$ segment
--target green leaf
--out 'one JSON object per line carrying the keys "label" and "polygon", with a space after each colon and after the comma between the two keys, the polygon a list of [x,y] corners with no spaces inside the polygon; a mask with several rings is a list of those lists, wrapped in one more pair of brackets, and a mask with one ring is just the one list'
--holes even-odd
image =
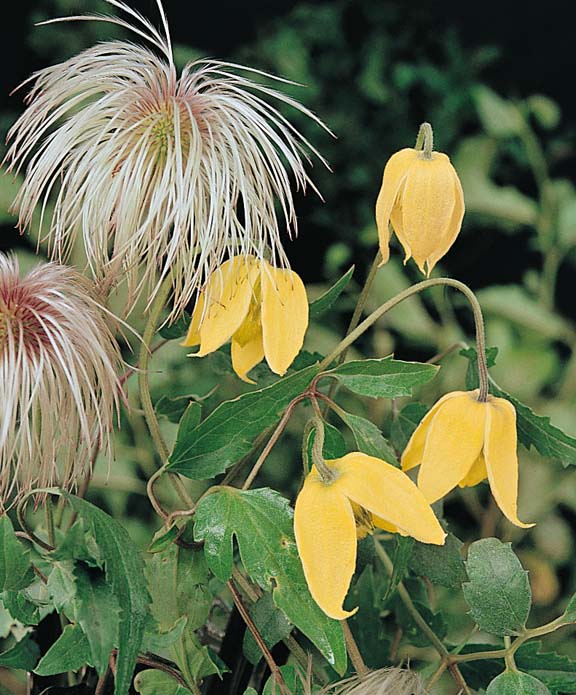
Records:
{"label": "green leaf", "polygon": [[142,647],[142,651],[147,651],[160,655],[169,654],[170,647],[183,638],[184,633],[187,623],[187,617],[182,615],[176,622],[173,628],[166,632],[160,632],[158,624],[151,616],[147,624]]}
{"label": "green leaf", "polygon": [[576,622],[576,593],[570,599],[562,616],[563,619],[568,623],[572,622]]}
{"label": "green leaf", "polygon": [[554,695],[559,695],[576,692],[576,662],[565,655],[560,655],[554,652],[540,653],[541,642],[530,642],[521,646],[515,654],[515,661],[517,666],[542,682],[550,691]]}
{"label": "green leaf", "polygon": [[[305,688],[306,678],[305,674],[300,672],[295,666],[289,665],[279,667],[287,687],[291,695],[305,695],[310,691]],[[279,695],[280,691],[277,683],[271,675],[266,683],[263,691],[263,695]]]}
{"label": "green leaf", "polygon": [[317,299],[310,303],[309,310],[310,319],[318,318],[330,308],[346,287],[352,277],[354,270],[354,264],[337,282]]}
{"label": "green leaf", "polygon": [[486,691],[486,695],[551,695],[549,689],[540,681],[529,674],[518,672],[507,671],[496,677],[489,685]]}
{"label": "green leaf", "polygon": [[[506,392],[491,381],[490,386],[490,393],[497,397],[504,398],[512,403],[516,409],[518,438],[523,445],[528,449],[532,446],[543,456],[560,460],[565,467],[576,464],[576,439],[567,435],[558,428],[550,423],[550,418],[537,415],[527,406]],[[477,371],[470,367],[467,375],[467,386],[476,377],[476,385],[472,385],[472,389],[477,387]],[[472,348],[460,352],[474,364],[477,352]],[[494,357],[496,348],[488,348],[487,355],[491,353]]]}
{"label": "green leaf", "polygon": [[95,567],[102,568],[104,563],[101,551],[97,544],[93,535],[86,530],[86,524],[82,518],[79,518],[66,533],[62,541],[55,550],[50,553],[48,557],[52,560],[60,561],[73,560],[80,560],[91,567]]}
{"label": "green leaf", "polygon": [[59,613],[67,608],[73,600],[76,594],[76,579],[74,573],[74,563],[70,560],[54,562],[52,571],[48,577],[46,585],[54,606]]}
{"label": "green leaf", "polygon": [[[479,388],[479,380],[477,360],[477,356],[478,354],[475,348],[471,347],[459,351],[460,355],[468,359],[468,363],[465,380],[467,390],[473,390]],[[493,367],[496,362],[496,358],[498,353],[498,347],[493,346],[486,348],[485,353],[488,368]]]}
{"label": "green leaf", "polygon": [[70,671],[76,671],[86,664],[93,665],[92,654],[88,640],[79,624],[74,625],[67,625],[58,639],[50,648],[42,658],[34,670],[37,675],[46,676],[58,674]]}
{"label": "green leaf", "polygon": [[25,637],[5,652],[0,653],[0,667],[19,669],[29,671],[33,669],[37,662],[40,655],[40,650],[37,644],[31,639],[29,635],[25,635]]}
{"label": "green leaf", "polygon": [[338,414],[339,416],[351,430],[357,447],[359,451],[368,455],[380,458],[393,465],[398,465],[396,454],[377,426],[369,420],[360,416],[355,415],[339,409]]}
{"label": "green leaf", "polygon": [[[287,619],[284,613],[275,607],[272,596],[269,592],[265,592],[260,599],[250,607],[250,614],[259,632],[268,648],[270,649],[291,633],[292,626]],[[244,633],[243,646],[243,652],[249,662],[255,665],[260,661],[263,655],[251,632],[248,630]]]}
{"label": "green leaf", "polygon": [[527,574],[508,542],[504,543],[495,538],[487,538],[472,543],[469,549],[466,570],[470,581],[463,584],[464,596],[470,608],[470,615],[481,629],[496,635],[515,635],[523,630],[530,611],[531,603],[531,592]]}
{"label": "green leaf", "polygon": [[197,402],[191,401],[187,406],[179,422],[179,426],[175,448],[177,448],[182,445],[182,441],[186,441],[190,437],[192,432],[200,423],[202,410],[201,405]]}
{"label": "green leaf", "polygon": [[[404,583],[412,599],[414,605],[425,621],[441,641],[447,635],[447,627],[444,618],[440,612],[435,613],[431,609],[426,588],[422,580],[410,576],[405,579]],[[416,647],[430,647],[430,641],[415,621],[405,605],[396,594],[393,598],[392,603],[398,624],[403,630],[408,643]]]}
{"label": "green leaf", "polygon": [[191,316],[185,311],[182,316],[178,318],[175,322],[170,325],[164,325],[159,331],[160,336],[167,340],[177,339],[186,335],[188,330],[191,319]]}
{"label": "green leaf", "polygon": [[134,680],[134,688],[141,695],[190,695],[189,689],[182,686],[173,678],[165,672],[155,669],[147,669],[139,673]]}
{"label": "green leaf", "polygon": [[88,642],[93,664],[97,672],[101,676],[107,671],[111,651],[119,645],[118,637],[119,609],[118,603],[110,585],[100,571],[96,570],[89,571],[79,564],[75,571],[76,582],[75,616],[86,636]]}
{"label": "green leaf", "polygon": [[[325,459],[330,460],[343,457],[347,452],[346,443],[341,433],[338,429],[324,421],[324,439],[323,454]],[[312,449],[316,434],[315,428],[312,428],[308,438],[307,447],[309,462],[312,458]]]}
{"label": "green leaf", "polygon": [[7,590],[17,590],[25,588],[33,581],[34,577],[30,561],[30,550],[18,538],[15,533],[11,521],[5,513],[0,519],[0,592]]}
{"label": "green leaf", "polygon": [[178,423],[188,414],[187,426],[191,429],[199,424],[201,416],[201,407],[200,403],[194,400],[191,395],[186,395],[175,397],[170,397],[163,395],[156,403],[154,407],[156,414],[165,416],[171,423]]}
{"label": "green leaf", "polygon": [[168,529],[163,526],[156,532],[150,544],[147,549],[147,552],[152,553],[160,552],[171,546],[178,535],[179,529],[175,524]]}
{"label": "green leaf", "polygon": [[561,112],[558,104],[547,96],[536,94],[531,96],[525,101],[541,126],[547,129],[554,129],[559,124],[561,116]]}
{"label": "green leaf", "polygon": [[233,560],[233,537],[237,539],[242,564],[252,579],[265,590],[272,590],[274,602],[286,615],[318,648],[328,661],[340,674],[345,670],[347,661],[342,629],[338,622],[327,617],[313,600],[307,586],[293,536],[293,513],[287,500],[273,490],[263,489],[242,491],[231,488],[224,488],[202,499],[197,508],[195,518],[195,537],[197,541],[204,541],[204,549],[209,567],[221,581],[227,581],[232,574]]}
{"label": "green leaf", "polygon": [[411,395],[413,387],[426,383],[434,377],[439,368],[435,365],[395,360],[391,357],[377,359],[367,359],[347,362],[326,373],[340,382],[352,391],[361,395],[376,398],[392,398]]}
{"label": "green leaf", "polygon": [[518,107],[513,102],[504,99],[492,90],[483,85],[479,85],[473,90],[473,94],[481,121],[484,127],[489,134],[498,137],[508,137],[518,135],[525,126],[524,120]]}
{"label": "green leaf", "polygon": [[415,543],[409,564],[410,569],[416,574],[428,578],[432,583],[450,587],[459,587],[467,577],[463,558],[461,552],[463,544],[454,534],[448,533],[444,546],[438,546],[417,542]]}
{"label": "green leaf", "polygon": [[305,390],[319,369],[314,365],[292,375],[283,378],[266,388],[245,394],[233,400],[222,403],[194,429],[185,436],[179,436],[169,460],[168,469],[194,479],[207,479],[223,472],[250,451],[256,438],[263,432],[277,423],[290,401]]}
{"label": "green leaf", "polygon": [[118,630],[118,650],[115,686],[115,695],[127,695],[130,686],[138,653],[142,642],[149,598],[143,571],[143,562],[137,549],[124,528],[104,512],[87,501],[66,493],[62,493],[70,505],[83,519],[97,542],[104,561],[107,581],[110,585],[120,607],[120,616]]}
{"label": "green leaf", "polygon": [[411,538],[394,535],[394,553],[392,558],[393,570],[385,593],[382,600],[385,602],[395,591],[406,575],[415,541]]}
{"label": "green leaf", "polygon": [[418,425],[428,410],[426,406],[417,402],[412,402],[403,407],[392,422],[390,432],[391,443],[397,451],[402,452],[406,447],[410,438]]}

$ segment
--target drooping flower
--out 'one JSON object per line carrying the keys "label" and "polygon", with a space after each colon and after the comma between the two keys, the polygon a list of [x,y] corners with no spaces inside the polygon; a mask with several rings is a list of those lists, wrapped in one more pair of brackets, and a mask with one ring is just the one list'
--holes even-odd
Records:
{"label": "drooping flower", "polygon": [[301,349],[308,324],[308,304],[305,287],[299,276],[291,270],[275,268],[266,261],[250,256],[235,256],[222,264],[210,277],[195,306],[187,336],[182,345],[189,347],[199,345],[200,349],[194,356],[203,356],[213,352],[231,340],[231,355],[233,367],[239,378],[253,384],[246,374],[265,357],[271,370],[277,374],[283,375]]}
{"label": "drooping flower", "polygon": [[305,479],[303,487],[296,500],[294,520],[295,537],[306,580],[313,598],[326,614],[335,619],[344,619],[356,611],[345,611],[342,607],[355,569],[357,545],[357,536],[354,505],[358,505],[375,516],[393,525],[395,529],[420,541],[440,545],[444,543],[445,534],[424,496],[406,474],[386,462],[359,452],[352,452],[341,458],[324,462],[331,473],[331,479],[323,479],[315,465]]}
{"label": "drooping flower", "polygon": [[12,494],[55,485],[73,490],[89,470],[96,447],[109,456],[111,452],[110,435],[121,392],[117,375],[121,360],[119,348],[105,320],[101,307],[92,296],[89,281],[72,269],[52,263],[39,265],[21,278],[17,260],[0,253],[0,509]]}
{"label": "drooping flower", "polygon": [[[311,152],[319,154],[269,101],[288,106],[321,122],[299,103],[260,80],[285,81],[253,69],[219,61],[201,60],[187,64],[179,76],[174,65],[169,29],[159,0],[163,32],[120,0],[106,0],[127,14],[130,21],[113,17],[71,17],[66,19],[105,19],[130,30],[151,44],[155,51],[122,41],[103,42],[57,65],[35,73],[33,90],[27,96],[28,107],[9,132],[8,169],[18,171],[27,163],[24,180],[14,205],[22,231],[31,226],[34,209],[41,207],[40,239],[47,241],[52,258],[65,261],[76,238],[81,234],[91,270],[106,291],[125,279],[129,292],[128,311],[143,293],[150,302],[165,277],[172,275],[174,290],[172,318],[179,314],[225,256],[251,254],[260,259],[269,253],[275,265],[289,267],[281,242],[280,222],[274,204],[281,210],[281,219],[289,235],[297,231],[291,180],[302,190],[311,182],[304,166]],[[47,201],[54,197],[52,213]]]}
{"label": "drooping flower", "polygon": [[429,275],[435,265],[447,252],[455,240],[460,230],[464,213],[464,201],[462,188],[458,176],[447,155],[439,152],[431,152],[427,155],[426,151],[406,148],[391,156],[385,167],[381,189],[376,204],[376,219],[383,264],[389,259],[390,222],[405,252],[404,264],[413,257],[422,273]]}
{"label": "drooping flower", "polygon": [[518,473],[516,414],[513,405],[507,400],[489,395],[486,403],[478,400],[478,390],[466,392],[459,391],[449,393],[442,397],[423,418],[410,439],[402,457],[402,469],[407,470],[419,465],[418,486],[431,504],[456,487],[474,486],[487,478],[495,500],[504,515],[515,525],[525,528],[533,525],[521,522],[517,517]]}

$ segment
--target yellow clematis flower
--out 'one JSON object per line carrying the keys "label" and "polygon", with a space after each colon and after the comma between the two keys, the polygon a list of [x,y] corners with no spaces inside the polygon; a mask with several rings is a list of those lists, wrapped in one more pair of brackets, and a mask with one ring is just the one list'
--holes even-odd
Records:
{"label": "yellow clematis flower", "polygon": [[448,393],[437,402],[421,421],[410,439],[402,457],[402,467],[405,471],[419,465],[418,486],[428,501],[432,503],[441,498],[458,485],[462,487],[473,486],[487,478],[495,500],[504,515],[516,526],[527,528],[534,524],[524,524],[517,515],[518,478],[516,415],[513,405],[507,400],[489,395],[486,403],[478,400],[478,390],[465,392],[459,391]]}
{"label": "yellow clematis flower", "polygon": [[412,256],[422,272],[429,275],[437,261],[445,255],[455,240],[460,230],[464,213],[464,200],[462,188],[458,176],[447,155],[439,152],[430,152],[428,156],[424,151],[411,148],[405,148],[391,156],[385,167],[381,189],[376,204],[376,219],[383,264],[389,260],[390,222],[405,251],[405,264]]}
{"label": "yellow clematis flower", "polygon": [[308,323],[309,310],[305,287],[299,276],[291,270],[275,268],[266,261],[247,256],[235,256],[222,264],[209,278],[197,301],[186,338],[180,345],[189,347],[200,345],[200,350],[193,356],[204,356],[216,350],[231,340],[232,365],[238,377],[249,383],[254,383],[246,374],[265,357],[270,369],[277,374],[283,375],[296,357],[302,346]]}
{"label": "yellow clematis flower", "polygon": [[314,599],[326,614],[335,619],[343,619],[355,613],[343,610],[342,606],[355,569],[357,546],[357,527],[354,510],[358,506],[395,527],[398,531],[424,542],[440,545],[444,543],[445,534],[423,494],[403,472],[380,459],[358,452],[352,452],[341,458],[325,462],[331,477],[322,476],[314,465],[307,477],[295,503],[294,525],[295,536],[307,583]]}

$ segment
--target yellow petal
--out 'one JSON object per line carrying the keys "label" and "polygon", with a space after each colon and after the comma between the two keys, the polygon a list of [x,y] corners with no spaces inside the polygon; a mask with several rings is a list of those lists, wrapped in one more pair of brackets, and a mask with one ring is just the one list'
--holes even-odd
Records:
{"label": "yellow petal", "polygon": [[205,297],[203,292],[199,294],[193,311],[189,328],[186,337],[183,342],[180,343],[181,346],[192,347],[200,344],[201,340],[200,333],[200,326],[203,315],[205,303]]}
{"label": "yellow petal", "polygon": [[406,148],[391,156],[386,165],[384,170],[382,183],[376,204],[376,220],[378,231],[380,249],[382,256],[382,264],[387,262],[389,258],[389,224],[392,212],[396,202],[399,189],[412,162],[418,157],[418,153],[413,148]]}
{"label": "yellow petal", "polygon": [[487,406],[476,399],[478,392],[465,392],[445,400],[430,422],[418,478],[418,486],[431,504],[448,493],[465,477],[480,454],[483,446]]}
{"label": "yellow petal", "polygon": [[421,464],[427,435],[430,423],[432,419],[444,402],[452,398],[468,393],[469,392],[458,391],[446,394],[436,402],[430,410],[421,421],[413,433],[403,453],[401,460],[402,469],[406,471]]}
{"label": "yellow petal", "polygon": [[326,462],[340,472],[340,476],[333,484],[352,501],[360,505],[378,517],[390,523],[421,542],[439,544],[444,544],[445,534],[428,503],[421,492],[405,473],[380,459],[358,452],[353,452],[340,459]]}
{"label": "yellow petal", "polygon": [[487,405],[487,414],[485,426],[485,435],[484,454],[490,487],[495,500],[504,515],[515,525],[524,528],[528,528],[534,525],[521,522],[517,515],[518,477],[516,414],[513,405],[508,401],[501,398],[489,397]]}
{"label": "yellow petal", "polygon": [[323,484],[314,468],[306,478],[303,487],[296,500],[294,518],[295,537],[306,580],[312,596],[321,609],[330,617],[339,620],[345,619],[354,613],[343,610],[342,605],[346,596],[356,564],[356,526],[351,504],[338,488],[338,480],[331,484]]}
{"label": "yellow petal", "polygon": [[253,295],[255,291],[258,277],[258,268],[253,258],[236,256],[222,264],[210,277],[206,285],[205,294],[208,304],[200,325],[201,346],[197,356],[203,356],[216,350],[228,341],[239,328],[247,315]]}
{"label": "yellow petal", "polygon": [[[410,167],[399,193],[402,217],[400,228],[395,228],[396,235],[406,251],[406,261],[411,254],[422,272],[428,274],[436,261],[446,253],[460,230],[461,216],[455,209],[457,205],[457,198],[455,184],[456,173],[447,156],[442,153],[434,152],[430,161],[419,156]],[[456,230],[455,225],[456,220],[458,225]]]}
{"label": "yellow petal", "polygon": [[455,202],[452,216],[445,229],[443,234],[436,247],[429,255],[427,259],[427,272],[430,273],[438,260],[444,256],[456,239],[460,231],[464,215],[465,209],[463,190],[458,176],[454,168],[452,167],[454,191],[454,200]]}
{"label": "yellow petal", "polygon": [[388,522],[380,517],[376,515],[372,515],[372,521],[375,527],[391,533],[400,533],[400,535],[406,535],[405,533],[400,531],[395,525]]}
{"label": "yellow petal", "polygon": [[459,483],[459,487],[472,487],[478,484],[487,478],[487,471],[485,461],[483,454],[480,454],[477,460],[476,460],[467,474]]}
{"label": "yellow petal", "polygon": [[302,347],[308,323],[308,302],[303,282],[297,274],[289,270],[274,268],[268,264],[261,274],[262,298],[262,322],[264,353],[270,369],[276,374],[283,375],[291,364]]}
{"label": "yellow petal", "polygon": [[231,343],[231,355],[233,368],[239,378],[248,383],[256,383],[247,377],[248,372],[263,359],[264,355],[262,335],[259,325],[258,330],[251,339],[246,342],[242,343],[234,336]]}

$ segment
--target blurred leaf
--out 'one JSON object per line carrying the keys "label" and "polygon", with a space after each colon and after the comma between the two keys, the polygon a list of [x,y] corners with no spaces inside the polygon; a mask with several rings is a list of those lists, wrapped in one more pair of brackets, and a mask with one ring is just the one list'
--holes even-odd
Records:
{"label": "blurred leaf", "polygon": [[462,140],[452,161],[459,175],[463,188],[467,212],[480,213],[513,224],[514,230],[519,225],[533,225],[537,222],[538,206],[534,200],[521,193],[516,188],[509,186],[499,186],[493,183],[490,177],[491,169],[497,150],[497,144],[493,139],[483,136],[476,136]]}
{"label": "blurred leaf", "polygon": [[221,581],[227,581],[232,574],[233,560],[233,537],[237,539],[242,564],[251,578],[267,591],[272,590],[274,602],[286,615],[318,648],[332,666],[341,674],[345,670],[347,659],[342,630],[338,622],[327,617],[313,600],[307,586],[293,536],[293,512],[286,499],[273,490],[263,489],[241,491],[231,488],[223,488],[201,499],[196,511],[194,532],[196,541],[204,541],[204,549],[209,567]]}
{"label": "blurred leaf", "polygon": [[549,97],[544,95],[537,94],[530,97],[525,101],[541,126],[546,129],[551,130],[557,127],[560,121],[561,116],[561,112],[558,104]]}
{"label": "blurred leaf", "polygon": [[190,430],[199,424],[201,416],[201,404],[193,400],[190,395],[179,396],[173,398],[163,395],[156,403],[154,407],[157,414],[165,416],[170,422],[177,423],[186,415],[187,419],[187,426]]}
{"label": "blurred leaf", "polygon": [[233,400],[222,403],[194,429],[179,436],[169,460],[168,469],[194,479],[207,479],[221,473],[249,452],[258,436],[278,421],[291,400],[305,390],[318,370],[316,366],[312,366],[290,376],[284,377],[265,389],[254,391],[243,395]]}
{"label": "blurred leaf", "polygon": [[396,454],[377,426],[369,420],[360,416],[338,409],[338,415],[350,429],[354,437],[358,451],[384,460],[392,465],[398,465]]}
{"label": "blurred leaf", "polygon": [[171,340],[183,337],[187,334],[188,328],[192,317],[185,311],[184,314],[173,323],[170,325],[166,325],[160,328],[159,333],[161,337],[167,340]]}
{"label": "blurred leaf", "polygon": [[354,272],[354,266],[351,267],[336,283],[317,299],[310,303],[309,311],[310,319],[318,318],[329,309],[347,286]]}
{"label": "blurred leaf", "polygon": [[524,629],[531,608],[531,592],[527,574],[511,547],[495,538],[485,538],[470,544],[468,558],[465,563],[469,581],[463,584],[464,596],[470,608],[470,614],[480,629],[496,635],[516,635]]}
{"label": "blurred leaf", "polygon": [[508,671],[496,677],[489,685],[486,691],[486,695],[550,695],[548,688],[540,681],[532,676],[525,673],[517,672]]}
{"label": "blurred leaf", "polygon": [[532,641],[521,646],[515,654],[515,660],[517,667],[543,682],[553,695],[561,695],[565,693],[576,692],[576,661],[566,656],[552,652],[538,653],[542,646],[541,642]]}
{"label": "blurred leaf", "polygon": [[391,443],[397,451],[402,452],[405,448],[409,440],[417,426],[428,410],[426,406],[417,402],[412,402],[403,407],[392,421],[390,433],[391,437]]}
{"label": "blurred leaf", "polygon": [[11,522],[8,516],[5,514],[0,517],[0,592],[7,590],[18,590],[26,587],[33,581],[34,577],[30,561],[30,550],[18,538],[15,533]]}
{"label": "blurred leaf", "polygon": [[68,671],[76,671],[86,664],[93,665],[91,649],[85,634],[79,624],[74,625],[67,625],[58,639],[44,655],[34,670],[37,675],[46,676],[64,673]]}
{"label": "blurred leaf", "polygon": [[148,603],[148,596],[143,570],[143,563],[138,551],[123,526],[91,503],[69,494],[62,494],[70,505],[84,520],[98,544],[105,564],[106,578],[110,585],[120,608],[120,616],[118,632],[118,648],[115,695],[126,695],[129,689],[138,653],[142,642]]}
{"label": "blurred leaf", "polygon": [[525,123],[521,113],[517,106],[512,102],[501,97],[489,88],[484,85],[479,85],[474,89],[473,94],[481,121],[484,127],[489,134],[498,137],[509,137],[518,135],[525,127]]}
{"label": "blurred leaf", "polygon": [[119,614],[120,609],[111,587],[106,581],[102,572],[93,570],[90,573],[80,565],[76,569],[76,582],[75,617],[87,638],[93,664],[98,674],[102,676],[107,670],[111,653],[114,647],[120,647],[118,636]]}
{"label": "blurred leaf", "polygon": [[[435,612],[431,610],[427,592],[422,580],[411,577],[407,577],[404,582],[415,607],[440,640],[443,640],[447,633],[446,623],[441,612]],[[405,637],[411,645],[418,647],[430,647],[430,642],[403,603],[396,595],[393,600],[394,610],[398,624],[402,629]]]}
{"label": "blurred leaf", "polygon": [[29,635],[25,635],[23,639],[18,642],[12,647],[4,652],[0,653],[0,667],[19,669],[29,671],[33,669],[37,662],[40,655],[40,650],[37,644],[33,641]]}
{"label": "blurred leaf", "polygon": [[467,577],[463,558],[461,552],[463,544],[454,534],[448,533],[445,544],[441,546],[415,542],[409,562],[410,569],[417,575],[427,577],[432,583],[450,587],[459,587]]}
{"label": "blurred leaf", "polygon": [[[290,634],[292,626],[282,611],[275,607],[272,596],[269,592],[265,592],[250,608],[250,614],[258,630],[269,650]],[[264,657],[250,630],[244,632],[243,649],[244,654],[250,663],[255,665]]]}
{"label": "blurred leaf", "polygon": [[149,669],[139,672],[134,680],[134,688],[141,695],[190,695],[190,691],[182,686],[173,678],[165,672],[155,669]]}
{"label": "blurred leaf", "polygon": [[327,374],[335,378],[346,387],[356,393],[374,398],[392,398],[411,395],[412,388],[430,381],[436,374],[439,368],[435,365],[394,360],[391,356],[379,359],[367,359],[347,362],[331,370]]}

